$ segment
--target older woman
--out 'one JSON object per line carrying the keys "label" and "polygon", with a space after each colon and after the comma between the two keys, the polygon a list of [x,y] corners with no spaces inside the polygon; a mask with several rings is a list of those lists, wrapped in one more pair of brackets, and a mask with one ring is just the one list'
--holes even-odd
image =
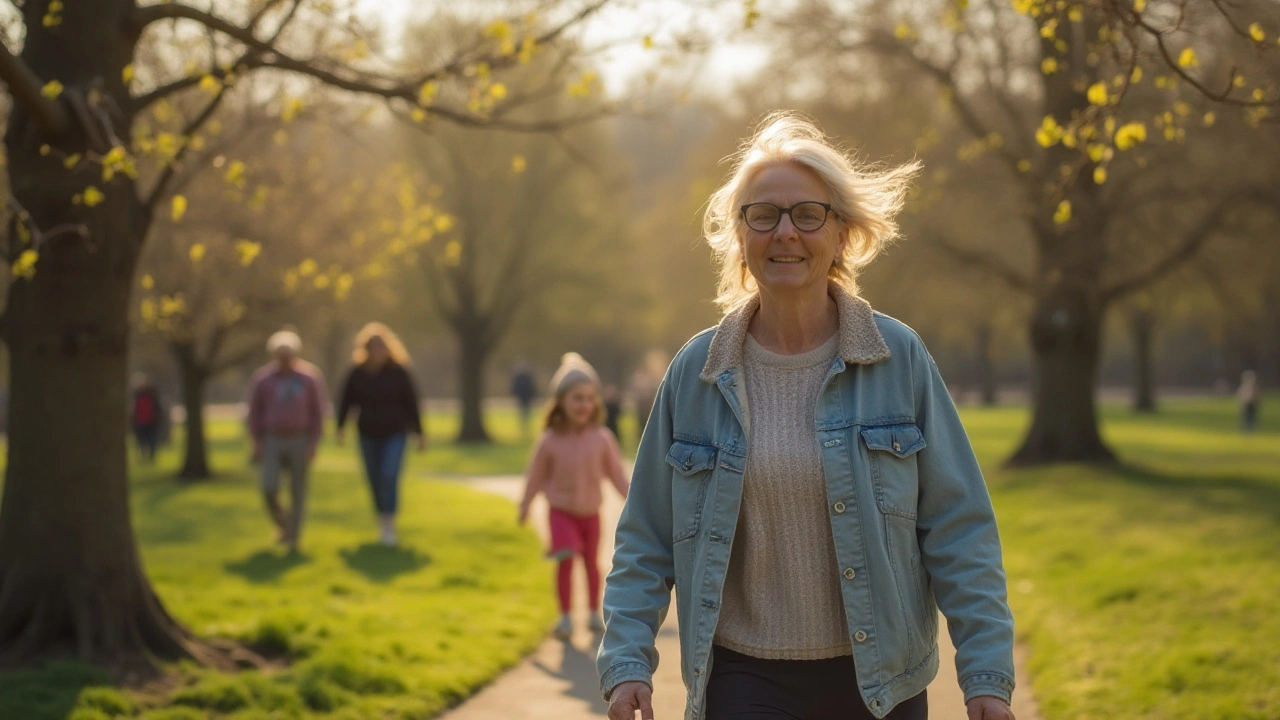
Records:
{"label": "older woman", "polygon": [[768,119],[738,157],[731,179],[711,197],[703,229],[721,264],[720,303],[727,313],[718,327],[694,337],[673,359],[640,444],[630,496],[618,527],[615,558],[603,602],[607,628],[597,660],[611,720],[651,718],[651,680],[658,661],[654,641],[675,589],[688,720],[849,720],[855,718],[925,719],[925,689],[938,671],[937,612],[941,607],[957,650],[956,667],[971,720],[1012,720],[1013,634],[996,523],[979,466],[933,360],[913,330],[875,311],[857,295],[856,275],[896,233],[895,218],[916,165],[880,171],[857,166],[805,119],[783,114]]}

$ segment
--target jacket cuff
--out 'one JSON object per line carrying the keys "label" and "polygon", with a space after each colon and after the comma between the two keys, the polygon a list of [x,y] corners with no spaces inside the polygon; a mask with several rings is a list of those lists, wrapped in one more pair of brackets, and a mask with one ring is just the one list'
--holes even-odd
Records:
{"label": "jacket cuff", "polygon": [[1011,698],[1014,687],[1013,679],[999,673],[991,673],[976,673],[963,678],[960,683],[966,704],[975,697],[984,696],[992,696],[1001,699],[1007,703],[1011,703]]}
{"label": "jacket cuff", "polygon": [[601,688],[605,701],[609,701],[613,690],[622,683],[629,682],[642,682],[652,687],[652,672],[647,665],[637,662],[625,662],[614,665],[601,675]]}

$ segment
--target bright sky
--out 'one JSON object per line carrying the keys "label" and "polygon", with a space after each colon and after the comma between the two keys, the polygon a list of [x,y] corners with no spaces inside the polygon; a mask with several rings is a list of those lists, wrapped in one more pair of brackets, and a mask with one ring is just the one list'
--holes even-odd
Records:
{"label": "bright sky", "polygon": [[[714,37],[716,28],[741,28],[743,10],[739,3],[728,3],[718,10],[706,10],[708,3],[698,0],[616,0],[587,23],[584,38],[593,45],[621,43],[602,54],[600,72],[609,91],[619,91],[630,79],[640,76],[655,66],[661,54],[642,46],[643,36],[650,35],[659,46],[670,40],[674,34],[695,28]],[[764,47],[748,42],[717,42],[707,56],[702,89],[711,91],[757,71],[767,57]],[[390,28],[402,28],[421,14],[422,0],[357,0],[362,16]],[[487,4],[482,0],[457,0],[455,7],[482,8]]]}

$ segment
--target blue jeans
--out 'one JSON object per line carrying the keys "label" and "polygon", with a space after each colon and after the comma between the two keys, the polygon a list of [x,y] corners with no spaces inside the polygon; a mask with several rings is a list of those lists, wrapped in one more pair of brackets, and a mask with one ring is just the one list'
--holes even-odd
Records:
{"label": "blue jeans", "polygon": [[390,515],[396,513],[398,501],[398,484],[407,438],[406,434],[402,433],[384,438],[360,436],[360,446],[376,509],[380,515]]}

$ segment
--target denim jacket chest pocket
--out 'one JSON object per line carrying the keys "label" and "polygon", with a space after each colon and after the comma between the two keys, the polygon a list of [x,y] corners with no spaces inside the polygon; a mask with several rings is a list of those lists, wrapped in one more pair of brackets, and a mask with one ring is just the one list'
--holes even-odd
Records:
{"label": "denim jacket chest pocket", "polygon": [[881,513],[916,520],[919,486],[917,460],[916,455],[926,444],[920,429],[912,423],[862,427],[860,433],[869,455],[877,505]]}
{"label": "denim jacket chest pocket", "polygon": [[697,534],[701,524],[703,511],[717,459],[717,447],[685,441],[674,441],[665,459],[673,470],[671,491],[672,509],[672,544],[693,538]]}

